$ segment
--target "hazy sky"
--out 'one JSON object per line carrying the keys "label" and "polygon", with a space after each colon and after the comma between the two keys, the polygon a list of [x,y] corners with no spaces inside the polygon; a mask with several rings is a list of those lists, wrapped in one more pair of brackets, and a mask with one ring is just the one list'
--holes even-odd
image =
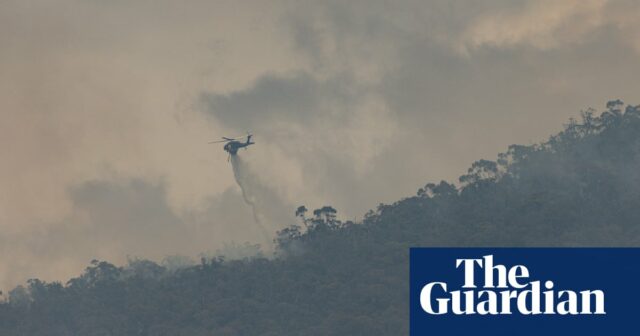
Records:
{"label": "hazy sky", "polygon": [[237,187],[225,152],[207,141],[252,131],[258,144],[240,153],[262,187],[278,200],[271,210],[293,215],[296,205],[334,205],[343,218],[360,218],[367,209],[411,195],[426,182],[457,179],[476,158],[492,159],[510,144],[540,142],[588,107],[602,108],[607,100],[618,98],[633,104],[640,103],[640,1],[537,1],[490,0],[486,1],[135,1],[62,0],[54,1],[2,0],[0,8],[0,289],[32,277],[63,280],[78,273],[94,258],[122,263],[128,255],[158,259],[171,254],[195,255],[220,248],[224,242],[258,241],[259,233]]}

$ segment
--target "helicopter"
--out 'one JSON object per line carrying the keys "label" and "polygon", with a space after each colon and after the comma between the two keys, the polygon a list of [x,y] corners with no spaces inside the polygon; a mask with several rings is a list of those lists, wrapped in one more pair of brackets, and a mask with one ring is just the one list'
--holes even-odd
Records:
{"label": "helicopter", "polygon": [[[226,137],[222,137],[221,136],[222,140],[214,141],[209,142],[209,144],[218,143],[225,143],[223,149],[229,153],[228,162],[231,155],[236,155],[240,148],[246,148],[251,145],[256,144],[252,140],[253,135],[251,133],[247,133],[247,135],[233,138]],[[240,140],[246,138],[246,141],[240,141]]]}

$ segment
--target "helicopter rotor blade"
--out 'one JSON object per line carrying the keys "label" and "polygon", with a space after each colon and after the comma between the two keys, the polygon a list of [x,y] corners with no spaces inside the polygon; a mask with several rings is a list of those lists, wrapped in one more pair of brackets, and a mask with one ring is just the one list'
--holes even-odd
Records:
{"label": "helicopter rotor blade", "polygon": [[231,138],[229,137],[222,137],[221,136],[222,140],[208,142],[209,144],[216,143],[228,142],[232,141],[236,141],[242,139],[249,138],[247,137],[252,136],[252,133],[248,131],[246,135]]}

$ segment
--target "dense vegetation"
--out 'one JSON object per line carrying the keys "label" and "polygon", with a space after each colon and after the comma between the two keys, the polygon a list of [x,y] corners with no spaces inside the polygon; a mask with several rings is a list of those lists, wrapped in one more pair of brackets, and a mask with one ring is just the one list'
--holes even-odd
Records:
{"label": "dense vegetation", "polygon": [[300,226],[284,230],[276,237],[280,256],[272,260],[258,257],[243,260],[203,259],[200,264],[175,271],[148,261],[136,261],[124,268],[96,261],[80,276],[64,284],[31,280],[27,287],[18,287],[0,307],[0,334],[7,335],[393,335],[408,335],[408,247],[413,246],[639,246],[640,240],[640,106],[625,106],[619,101],[612,101],[599,117],[592,111],[584,112],[580,121],[572,121],[558,134],[541,144],[526,146],[513,145],[495,161],[481,160],[474,163],[456,186],[446,182],[425,185],[415,196],[370,211],[361,223],[340,222],[331,206],[319,209],[308,216],[305,206],[295,212],[301,218]]}

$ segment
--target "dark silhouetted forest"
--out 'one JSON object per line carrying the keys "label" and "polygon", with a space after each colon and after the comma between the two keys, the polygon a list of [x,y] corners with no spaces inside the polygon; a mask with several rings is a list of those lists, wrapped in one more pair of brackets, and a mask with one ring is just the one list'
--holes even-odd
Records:
{"label": "dark silhouetted forest", "polygon": [[63,284],[33,280],[7,294],[8,299],[0,305],[0,335],[102,335],[353,335],[408,335],[408,251],[411,246],[640,246],[640,106],[625,106],[619,101],[611,101],[600,115],[591,110],[583,112],[580,120],[571,120],[560,133],[543,143],[529,146],[512,145],[494,161],[482,160],[475,162],[456,184],[446,182],[430,183],[419,189],[416,195],[391,204],[381,204],[358,223],[340,221],[335,209],[329,206],[311,211],[302,206],[290,214],[300,217],[300,225],[281,231],[276,238],[278,257],[269,259],[258,256],[241,260],[204,259],[197,265],[173,270],[149,261],[138,260],[125,267],[118,267],[105,261],[94,261],[82,275]]}

